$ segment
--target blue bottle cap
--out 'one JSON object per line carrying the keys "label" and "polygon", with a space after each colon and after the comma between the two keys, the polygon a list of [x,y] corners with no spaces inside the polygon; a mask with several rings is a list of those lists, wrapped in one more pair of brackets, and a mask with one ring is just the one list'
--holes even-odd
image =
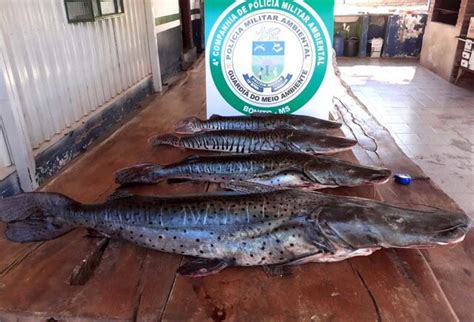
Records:
{"label": "blue bottle cap", "polygon": [[412,177],[410,175],[402,174],[396,174],[395,177],[395,181],[400,184],[403,185],[410,185],[412,181]]}

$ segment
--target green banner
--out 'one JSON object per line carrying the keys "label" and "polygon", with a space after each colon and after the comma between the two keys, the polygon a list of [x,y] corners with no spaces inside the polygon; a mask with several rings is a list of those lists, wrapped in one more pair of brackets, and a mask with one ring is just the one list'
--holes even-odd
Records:
{"label": "green banner", "polygon": [[334,0],[283,1],[275,0],[245,1],[219,0],[206,0],[205,5],[206,38],[207,98],[208,116],[215,114],[226,115],[260,113],[293,113],[324,116],[328,108],[327,103],[331,93],[324,91],[324,85],[326,81],[331,60],[334,17]]}

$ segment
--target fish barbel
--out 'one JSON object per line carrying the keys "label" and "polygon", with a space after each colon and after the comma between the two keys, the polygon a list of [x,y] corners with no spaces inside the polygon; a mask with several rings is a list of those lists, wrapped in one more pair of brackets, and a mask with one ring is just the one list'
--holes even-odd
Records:
{"label": "fish barbel", "polygon": [[255,113],[248,116],[243,115],[235,116],[226,116],[213,115],[207,120],[202,120],[196,117],[192,117],[181,120],[177,123],[175,132],[179,134],[191,134],[205,131],[216,130],[259,130],[280,129],[278,128],[311,131],[322,131],[330,129],[337,129],[341,127],[341,123],[320,119],[308,116],[280,114],[261,114]]}
{"label": "fish barbel", "polygon": [[152,137],[149,142],[154,146],[167,145],[188,149],[227,152],[238,153],[250,153],[270,151],[285,151],[298,152],[312,154],[329,154],[338,152],[348,150],[357,144],[357,141],[341,137],[331,136],[312,132],[280,129],[275,130],[265,131],[230,130],[226,130],[198,133],[193,135],[181,137],[169,134],[160,136]]}
{"label": "fish barbel", "polygon": [[229,266],[292,265],[310,262],[325,262],[338,261],[355,256],[368,255],[377,249],[393,247],[400,248],[423,247],[452,244],[462,241],[470,226],[470,219],[465,214],[442,211],[425,211],[405,209],[369,200],[355,198],[330,196],[324,194],[294,190],[281,190],[272,192],[252,194],[220,193],[174,197],[151,197],[125,196],[99,204],[84,205],[60,194],[46,193],[27,193],[0,200],[0,221],[8,223],[4,234],[12,242],[32,242],[54,239],[78,227],[90,228],[110,237],[128,241],[140,246],[164,252],[193,256],[199,258],[186,264],[179,269],[180,273],[191,276],[201,276],[215,273]]}
{"label": "fish barbel", "polygon": [[254,183],[279,188],[298,188],[312,190],[345,186],[351,187],[368,184],[379,184],[387,182],[391,176],[391,171],[387,169],[363,166],[322,155],[316,156],[302,153],[284,152],[271,152],[273,153],[250,154],[246,155],[240,154],[192,156],[178,162],[164,166],[156,164],[139,164],[118,171],[115,176],[117,184],[156,183],[169,179],[179,179],[220,183],[224,186],[228,182],[245,182],[250,184]]}

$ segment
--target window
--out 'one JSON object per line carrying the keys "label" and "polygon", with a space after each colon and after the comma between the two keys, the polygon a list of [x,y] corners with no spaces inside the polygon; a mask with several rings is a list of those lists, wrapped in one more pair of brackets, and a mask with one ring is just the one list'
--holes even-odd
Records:
{"label": "window", "polygon": [[68,22],[70,23],[83,22],[89,22],[104,18],[121,14],[125,13],[124,12],[123,0],[64,0]]}
{"label": "window", "polygon": [[458,17],[460,9],[461,0],[436,0],[434,6],[433,10],[432,21],[437,22],[453,25],[457,24]]}

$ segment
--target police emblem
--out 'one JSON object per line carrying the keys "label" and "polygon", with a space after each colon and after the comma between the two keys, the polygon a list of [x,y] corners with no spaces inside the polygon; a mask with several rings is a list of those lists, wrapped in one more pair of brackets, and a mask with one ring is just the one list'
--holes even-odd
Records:
{"label": "police emblem", "polygon": [[[248,85],[250,86],[260,93],[264,93],[267,88],[273,93],[277,91],[284,86],[291,80],[292,76],[290,73],[285,76],[282,76],[285,64],[285,41],[274,40],[252,41],[252,75],[244,74],[243,77]],[[279,33],[279,28],[270,33],[264,27],[259,31],[260,39],[277,38],[277,34]]]}
{"label": "police emblem", "polygon": [[232,107],[245,114],[256,112],[293,113],[309,102],[318,90],[324,78],[327,68],[329,52],[329,35],[322,21],[315,11],[302,1],[288,1],[266,0],[264,1],[238,1],[221,15],[210,34],[207,50],[209,71],[218,92]]}

